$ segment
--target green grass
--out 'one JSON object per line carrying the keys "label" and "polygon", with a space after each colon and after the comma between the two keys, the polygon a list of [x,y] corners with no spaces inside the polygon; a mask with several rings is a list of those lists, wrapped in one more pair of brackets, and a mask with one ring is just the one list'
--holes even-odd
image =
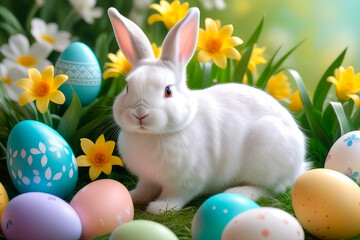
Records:
{"label": "green grass", "polygon": [[[191,239],[191,222],[197,210],[200,206],[209,196],[202,196],[193,200],[179,212],[169,212],[159,215],[152,215],[148,214],[144,211],[146,206],[142,205],[135,205],[135,219],[144,219],[158,222],[166,226],[174,232],[178,236],[179,240],[187,240]],[[292,206],[291,193],[291,189],[282,194],[277,195],[273,198],[263,198],[256,202],[261,206],[269,206],[283,209],[293,215],[294,213]],[[120,167],[115,166],[111,175],[107,176],[102,173],[101,178],[109,178],[114,179],[122,183],[129,189],[135,188],[136,179]],[[10,199],[18,195],[18,193],[12,184],[7,169],[5,160],[0,160],[0,180],[6,189]],[[70,201],[74,194],[91,181],[90,180],[88,174],[88,168],[81,168],[79,172],[79,179],[76,188],[71,196],[66,201]],[[109,238],[109,234],[93,238],[97,240],[104,240]],[[306,233],[306,239],[317,239],[308,233]],[[0,239],[5,239],[1,231],[0,233]]]}

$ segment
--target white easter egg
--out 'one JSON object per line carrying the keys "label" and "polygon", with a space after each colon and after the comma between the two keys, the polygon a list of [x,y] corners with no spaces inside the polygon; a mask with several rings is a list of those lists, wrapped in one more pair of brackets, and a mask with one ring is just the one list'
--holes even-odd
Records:
{"label": "white easter egg", "polygon": [[345,134],[336,141],[331,148],[327,156],[324,168],[335,170],[344,174],[350,178],[357,183],[360,183],[360,174],[359,176],[360,170],[360,131],[353,131]]}
{"label": "white easter egg", "polygon": [[66,98],[64,105],[69,106],[72,100],[72,89],[75,91],[81,102],[82,106],[88,105],[94,101],[99,93],[101,88],[101,69],[98,61],[94,53],[86,44],[79,42],[74,42],[69,45],[61,54],[57,60],[55,67],[55,75],[64,74],[70,78],[62,85],[60,86],[59,90],[63,92]]}
{"label": "white easter egg", "polygon": [[20,193],[31,192],[44,192],[52,194],[62,198],[68,197],[74,189],[77,182],[78,174],[78,167],[75,157],[71,148],[61,135],[48,126],[40,122],[31,120],[26,120],[17,124],[10,133],[7,144],[7,165],[10,176],[15,187]]}
{"label": "white easter egg", "polygon": [[222,234],[221,240],[240,240],[255,239],[259,240],[263,239],[272,240],[286,240],[290,239],[295,240],[304,240],[304,232],[299,222],[290,214],[278,208],[266,207],[261,207],[248,210],[234,217],[226,226]]}

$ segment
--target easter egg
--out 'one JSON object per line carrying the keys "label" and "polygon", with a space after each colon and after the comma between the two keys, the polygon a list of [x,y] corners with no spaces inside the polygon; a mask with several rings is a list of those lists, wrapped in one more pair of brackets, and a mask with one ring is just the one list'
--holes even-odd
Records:
{"label": "easter egg", "polygon": [[[9,199],[6,191],[2,184],[0,182],[0,224],[1,222],[1,220],[2,214],[5,208],[9,201]],[[1,224],[0,225],[0,231],[1,229]]]}
{"label": "easter egg", "polygon": [[133,220],[134,214],[133,202],[129,193],[125,186],[115,180],[107,179],[102,179],[90,183],[81,189],[73,198],[70,203],[70,204],[78,214],[81,220],[82,226],[82,233],[81,237],[85,239],[89,239],[99,235],[113,232],[118,227],[122,224]]}
{"label": "easter egg", "polygon": [[69,77],[67,81],[59,87],[59,90],[63,92],[66,99],[64,105],[69,106],[72,100],[73,93],[72,89],[75,91],[81,102],[82,106],[88,105],[95,100],[100,91],[101,85],[101,69],[98,60],[93,52],[86,44],[79,42],[73,42],[60,55],[55,65],[55,75],[64,74]]}
{"label": "easter egg", "polygon": [[19,123],[11,130],[7,144],[7,164],[9,173],[13,183],[16,188],[20,193],[31,192],[44,192],[52,194],[62,198],[65,198],[71,194],[74,189],[77,182],[78,172],[78,167],[75,157],[71,148],[61,135],[53,129],[46,125],[37,121],[30,120],[26,120]]}
{"label": "easter egg", "polygon": [[360,174],[359,176],[360,170],[360,131],[353,131],[345,134],[336,141],[331,148],[327,156],[325,164],[325,168],[335,170],[344,174],[351,178],[355,183],[360,183]]}
{"label": "easter egg", "polygon": [[75,239],[79,239],[81,234],[81,223],[79,218],[74,209],[71,208],[70,205],[63,200],[53,195],[39,192],[30,192],[19,195],[11,200],[6,207],[3,213],[2,221],[1,221],[3,233],[7,239],[14,239],[23,240],[34,239],[38,240]]}
{"label": "easter egg", "polygon": [[226,226],[222,235],[222,240],[241,240],[256,239],[279,240],[304,240],[304,232],[298,220],[288,213],[280,209],[269,207],[258,207],[260,208],[251,209],[240,214],[233,218]]}
{"label": "easter egg", "polygon": [[225,227],[232,218],[241,213],[250,209],[257,208],[259,207],[255,202],[250,199],[238,194],[230,193],[222,193],[213,196],[206,200],[200,207],[194,217],[191,230],[192,232],[192,239],[195,240],[220,240],[223,231]]}
{"label": "easter egg", "polygon": [[323,239],[352,239],[360,234],[360,188],[354,181],[342,174],[336,171],[328,169],[313,169],[302,174],[295,182],[292,192],[292,201],[294,210],[297,218],[305,230],[317,237]]}
{"label": "easter egg", "polygon": [[110,236],[110,240],[132,240],[139,239],[154,240],[178,240],[177,236],[170,230],[166,227],[161,224],[152,221],[146,220],[133,220],[135,221],[128,222],[118,227]]}

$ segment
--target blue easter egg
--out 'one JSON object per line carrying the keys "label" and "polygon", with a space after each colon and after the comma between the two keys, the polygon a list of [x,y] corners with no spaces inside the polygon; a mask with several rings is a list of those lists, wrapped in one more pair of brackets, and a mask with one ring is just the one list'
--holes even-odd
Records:
{"label": "blue easter egg", "polygon": [[72,100],[72,90],[73,88],[81,102],[82,106],[88,105],[94,101],[100,92],[101,86],[101,69],[98,60],[93,52],[86,44],[79,42],[74,42],[69,45],[61,54],[57,60],[55,67],[55,75],[64,74],[69,77],[67,81],[59,87],[59,90],[63,92],[66,98],[64,105],[69,106]]}
{"label": "blue easter egg", "polygon": [[200,207],[194,217],[192,224],[192,240],[221,240],[221,236],[223,231],[225,227],[231,220],[233,218],[239,214],[247,210],[259,207],[260,206],[250,199],[238,194],[228,193],[222,193],[211,197],[204,202]]}
{"label": "blue easter egg", "polygon": [[31,120],[26,120],[17,124],[12,130],[9,136],[7,144],[7,165],[10,176],[15,187],[20,193],[33,192],[43,192],[55,195],[61,198],[67,198],[73,191],[77,182],[78,174],[78,167],[75,157],[71,148],[61,135],[48,126],[40,122]]}

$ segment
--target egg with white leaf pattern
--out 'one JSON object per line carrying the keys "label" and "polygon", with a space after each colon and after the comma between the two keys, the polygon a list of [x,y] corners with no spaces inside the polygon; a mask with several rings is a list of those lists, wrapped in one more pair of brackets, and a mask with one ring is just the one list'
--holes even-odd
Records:
{"label": "egg with white leaf pattern", "polygon": [[43,192],[52,194],[62,198],[68,197],[74,189],[77,182],[78,174],[78,167],[75,157],[71,148],[61,135],[53,129],[46,125],[40,122],[31,120],[26,120],[17,124],[12,130],[9,136],[7,144],[7,165],[10,176],[15,187],[20,193],[31,192]]}

